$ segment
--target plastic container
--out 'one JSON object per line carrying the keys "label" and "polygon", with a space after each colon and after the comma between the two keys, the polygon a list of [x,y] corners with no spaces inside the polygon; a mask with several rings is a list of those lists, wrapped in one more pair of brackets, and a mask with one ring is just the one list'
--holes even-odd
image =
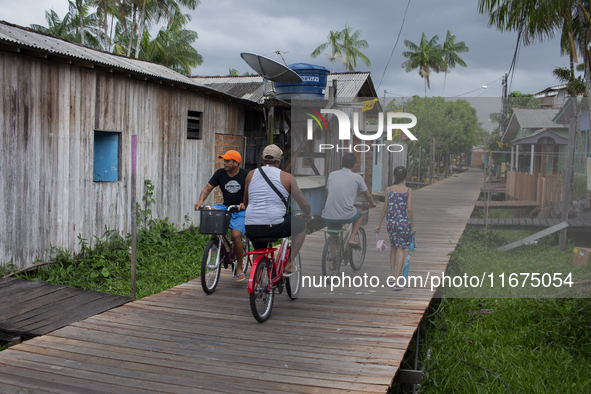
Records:
{"label": "plastic container", "polygon": [[283,83],[275,82],[274,85],[277,98],[283,100],[290,100],[293,98],[310,100],[323,100],[325,95],[325,91],[327,84],[327,78],[329,70],[322,66],[305,63],[294,63],[287,66],[298,74],[302,79],[302,83]]}
{"label": "plastic container", "polygon": [[223,235],[227,234],[227,233],[232,215],[232,213],[224,210],[204,210],[206,209],[200,211],[200,232],[203,234],[210,234]]}

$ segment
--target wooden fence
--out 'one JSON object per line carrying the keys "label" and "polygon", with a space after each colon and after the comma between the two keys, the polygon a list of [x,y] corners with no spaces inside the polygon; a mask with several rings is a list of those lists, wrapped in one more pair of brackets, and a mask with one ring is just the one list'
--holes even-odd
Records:
{"label": "wooden fence", "polygon": [[506,184],[506,192],[507,198],[517,199],[523,201],[537,201],[542,206],[555,203],[562,200],[563,189],[562,182],[562,176],[550,174],[544,177],[535,174],[531,175],[526,173],[519,173],[511,171],[507,171]]}

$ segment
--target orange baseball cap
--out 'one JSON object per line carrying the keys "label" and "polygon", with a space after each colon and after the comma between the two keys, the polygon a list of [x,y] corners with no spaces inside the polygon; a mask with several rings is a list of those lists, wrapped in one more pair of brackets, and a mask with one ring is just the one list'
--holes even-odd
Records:
{"label": "orange baseball cap", "polygon": [[221,155],[218,157],[227,160],[234,160],[239,163],[241,162],[241,157],[240,153],[234,150],[229,150],[223,155]]}

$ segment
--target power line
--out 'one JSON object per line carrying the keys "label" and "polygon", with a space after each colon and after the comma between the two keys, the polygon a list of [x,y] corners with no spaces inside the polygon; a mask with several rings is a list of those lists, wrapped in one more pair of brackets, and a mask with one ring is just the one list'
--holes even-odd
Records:
{"label": "power line", "polygon": [[405,22],[405,20],[407,13],[411,0],[409,0],[406,7],[403,18],[401,26],[399,31],[398,36],[393,48],[389,59],[385,68],[379,84],[377,88],[376,87],[376,91],[378,91],[383,81],[386,72],[391,60],[396,47],[399,41],[400,36]]}
{"label": "power line", "polygon": [[[460,97],[480,90],[484,88],[481,87],[476,89],[475,89],[465,93],[459,95],[453,96],[450,98]],[[499,78],[498,78],[486,84],[487,88],[495,83],[503,77]]]}

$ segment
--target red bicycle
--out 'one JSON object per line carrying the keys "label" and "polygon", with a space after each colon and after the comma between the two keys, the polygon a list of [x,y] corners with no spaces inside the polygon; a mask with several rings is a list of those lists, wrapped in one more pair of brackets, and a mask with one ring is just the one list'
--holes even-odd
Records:
{"label": "red bicycle", "polygon": [[[257,321],[263,322],[269,319],[273,305],[275,290],[277,289],[281,295],[284,285],[289,297],[293,300],[297,299],[300,291],[302,280],[302,271],[301,262],[299,254],[292,259],[292,273],[294,269],[296,272],[288,277],[283,277],[285,266],[288,260],[291,247],[291,241],[287,238],[283,238],[279,248],[270,248],[258,249],[247,253],[248,259],[253,258],[252,266],[249,277],[248,288],[251,310],[253,315]],[[277,238],[260,238],[253,241],[258,242],[273,243],[277,241]]]}

